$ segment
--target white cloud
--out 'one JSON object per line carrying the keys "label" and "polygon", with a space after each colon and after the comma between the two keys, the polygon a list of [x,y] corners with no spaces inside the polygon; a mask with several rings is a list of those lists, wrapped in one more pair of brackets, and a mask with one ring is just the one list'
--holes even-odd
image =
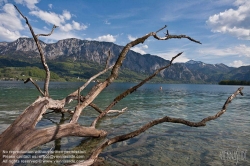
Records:
{"label": "white cloud", "polygon": [[[169,52],[164,53],[160,53],[154,54],[161,57],[164,59],[169,60],[173,59],[171,58],[175,56],[181,51],[178,51],[174,49],[174,50],[169,51]],[[174,60],[174,63],[179,62],[183,62],[181,63],[189,61],[190,59],[186,57],[185,53],[186,52],[182,53],[179,57]]]}
{"label": "white cloud", "polygon": [[4,11],[1,13],[0,14],[0,36],[1,40],[10,41],[16,40],[17,38],[21,37],[21,35],[19,31],[24,29],[24,28],[21,22],[19,15],[16,10],[12,4],[5,4],[0,11]]}
{"label": "white cloud", "polygon": [[49,8],[52,9],[53,5],[52,4],[48,4]]}
{"label": "white cloud", "polygon": [[236,60],[234,61],[233,62],[233,63],[228,64],[233,67],[239,67],[244,65],[242,61],[240,60]]}
{"label": "white cloud", "polygon": [[[143,55],[147,53],[145,49],[148,49],[148,45],[138,45],[131,48],[131,50],[132,50],[139,53]],[[129,41],[133,41],[137,39],[137,37],[134,37],[130,35],[128,35],[128,37]]]}
{"label": "white cloud", "polygon": [[36,10],[38,11],[31,11],[30,14],[35,16],[43,20],[48,23],[54,24],[58,26],[62,26],[63,23],[65,23],[65,19],[63,15],[60,15],[53,12],[48,12],[40,10]]}
{"label": "white cloud", "polygon": [[[65,38],[80,38],[82,37],[78,36],[74,34],[69,31],[76,30],[84,30],[88,27],[87,26],[74,20],[71,21],[72,17],[72,15],[69,11],[65,10],[63,10],[61,14],[58,14],[54,12],[40,10],[36,5],[37,4],[39,0],[15,0],[16,4],[21,4],[28,7],[30,9],[29,14],[37,17],[44,21],[48,24],[54,24],[60,27],[48,38],[51,40],[59,40]],[[12,4],[5,4],[3,4],[7,2],[6,0],[0,0],[0,5],[4,5],[5,6],[0,6],[0,39],[4,41],[12,41],[17,39],[23,36],[20,31],[26,31],[28,32],[27,28],[24,28],[23,23],[24,25],[24,21],[23,19],[17,11]],[[45,31],[47,32],[40,32],[45,34],[49,32],[51,29],[52,25],[49,25],[47,29],[47,26],[43,26]],[[52,8],[52,4],[48,4],[49,8]],[[35,27],[33,27],[33,29],[38,29]],[[37,34],[40,31],[36,31]],[[55,37],[50,37],[53,36]]]}
{"label": "white cloud", "polygon": [[78,30],[83,30],[87,29],[87,26],[83,24],[81,24],[73,20],[72,23],[73,29]]}
{"label": "white cloud", "polygon": [[72,24],[67,23],[67,24],[60,26],[59,26],[61,30],[67,32],[72,30],[73,29],[71,25]]}
{"label": "white cloud", "polygon": [[[44,40],[47,43],[55,42],[59,40],[70,38],[84,39],[81,36],[77,35],[76,34],[69,31],[68,32],[55,30],[52,35],[44,37],[41,36],[40,39],[41,37],[43,41]],[[47,27],[42,29],[39,29],[34,27],[34,31],[38,34],[47,34],[51,29],[49,28],[48,30]]]}
{"label": "white cloud", "polygon": [[[35,4],[37,4],[39,0],[15,0],[16,3],[22,4],[26,6],[31,10],[29,13],[29,14],[37,17],[49,24],[53,24],[59,26],[59,28],[61,31],[68,32],[72,30],[84,30],[88,27],[86,25],[79,23],[73,20],[72,23],[66,22],[69,21],[72,17],[72,16],[70,12],[66,10],[63,10],[62,14],[58,14],[54,12],[50,12],[44,11],[35,6]],[[52,4],[48,4],[48,5],[51,10],[53,6]]]}
{"label": "white cloud", "polygon": [[250,40],[250,23],[249,25],[250,17],[250,1],[248,0],[236,0],[234,4],[235,5],[237,6],[237,9],[229,9],[209,17],[208,21],[207,19],[207,24],[211,27],[213,32],[227,33],[237,37],[237,38],[242,39]]}
{"label": "white cloud", "polygon": [[233,53],[232,53],[230,48],[223,48],[219,49],[214,47],[206,47],[208,48],[204,48],[197,51],[199,54],[205,55],[220,56],[227,56],[235,54]]}
{"label": "white cloud", "polygon": [[19,38],[20,37],[22,36],[20,35],[19,31],[11,31],[5,28],[0,26],[0,36],[1,40],[6,41],[13,41]]}
{"label": "white cloud", "polygon": [[250,57],[250,47],[245,46],[247,45],[241,44],[243,45],[236,46],[231,50],[233,51],[239,55],[239,56],[243,56]]}
{"label": "white cloud", "polygon": [[133,41],[137,39],[137,37],[134,37],[130,35],[128,35],[128,39],[131,41]]}
{"label": "white cloud", "polygon": [[107,20],[105,20],[105,24],[110,25],[111,23]]}
{"label": "white cloud", "polygon": [[204,55],[222,56],[227,56],[236,55],[240,57],[241,56],[250,57],[250,47],[247,46],[243,44],[237,46],[226,48],[220,48],[220,49],[212,47],[208,48],[205,48],[201,50],[198,50],[198,53]]}
{"label": "white cloud", "polygon": [[27,6],[30,10],[35,9],[36,9],[38,8],[34,5],[36,4],[40,1],[36,0],[14,0],[17,4],[21,4]]}
{"label": "white cloud", "polygon": [[139,53],[143,55],[143,54],[147,54],[146,53],[145,49],[148,49],[148,46],[146,45],[137,46],[139,45],[136,46],[131,48],[131,50],[132,50]]}
{"label": "white cloud", "polygon": [[112,35],[108,34],[108,35],[99,36],[96,40],[101,41],[111,42],[115,42],[116,41],[116,37]]}
{"label": "white cloud", "polygon": [[66,20],[70,20],[71,19],[71,15],[70,12],[69,12],[66,10],[64,10],[62,16],[63,14],[63,16]]}
{"label": "white cloud", "polygon": [[71,13],[68,11],[64,10],[62,14],[57,14],[53,12],[49,12],[40,10],[35,10],[37,11],[31,11],[30,14],[36,16],[41,19],[48,23],[53,24],[59,26],[59,29],[66,32],[73,30],[83,30],[87,29],[87,26],[83,24],[81,24],[73,20],[71,24],[70,23],[66,23],[66,20],[70,20],[71,18]]}
{"label": "white cloud", "polygon": [[73,24],[70,24],[68,23],[61,26],[60,27],[61,30],[67,32],[73,30],[84,30],[88,27],[87,26],[79,23],[73,20],[72,23]]}
{"label": "white cloud", "polygon": [[136,46],[130,49],[132,50],[139,53],[143,55],[143,54],[147,54],[146,53],[141,47]]}

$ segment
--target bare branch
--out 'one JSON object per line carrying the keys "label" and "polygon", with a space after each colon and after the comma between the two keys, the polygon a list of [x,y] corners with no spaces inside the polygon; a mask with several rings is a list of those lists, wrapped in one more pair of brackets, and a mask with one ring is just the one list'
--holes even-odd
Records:
{"label": "bare branch", "polygon": [[29,82],[29,81],[33,83],[40,93],[44,96],[45,96],[45,95],[38,85],[34,82],[32,78],[27,78],[27,80],[23,82],[25,83],[25,84]]}
{"label": "bare branch", "polygon": [[168,32],[167,30],[167,33],[165,37],[158,37],[155,32],[152,36],[157,39],[160,40],[177,39],[186,38],[193,42],[197,43],[202,44],[201,42],[194,39],[186,35],[170,35]]}
{"label": "bare branch", "polygon": [[47,34],[37,34],[36,37],[43,36],[49,36],[53,33],[54,29],[58,27],[59,26],[53,25],[51,32]]}
{"label": "bare branch", "polygon": [[97,108],[97,105],[93,103],[90,103],[89,106],[90,106],[96,110],[97,112],[102,113],[102,112],[101,108],[100,110],[98,106]]}
{"label": "bare branch", "polygon": [[15,4],[14,6],[21,16],[27,21],[27,19],[21,12],[17,7]]}
{"label": "bare branch", "polygon": [[118,114],[125,112],[127,109],[127,107],[126,107],[121,110],[110,110],[106,113],[108,114],[115,113],[120,113]]}
{"label": "bare branch", "polygon": [[243,96],[243,91],[242,93],[243,87],[240,87],[236,92],[229,97],[228,98],[224,104],[221,111],[219,111],[216,115],[207,117],[208,118],[204,118],[200,123],[204,123],[204,124],[208,121],[217,119],[219,117],[225,112],[226,112],[227,107],[230,102],[231,104],[231,102],[236,96],[237,95],[239,94]]}
{"label": "bare branch", "polygon": [[[90,83],[99,76],[103,74],[113,67],[115,65],[113,65],[109,67],[104,69],[104,70],[93,76],[82,86],[79,88],[80,93],[84,88],[86,88],[89,83]],[[69,103],[75,98],[76,95],[77,97],[78,90],[76,90],[76,91],[72,93],[66,97],[66,102]]]}
{"label": "bare branch", "polygon": [[156,33],[157,33],[162,30],[166,28],[167,26],[166,24],[165,26],[155,32]]}
{"label": "bare branch", "polygon": [[137,89],[157,75],[159,72],[171,66],[173,61],[174,61],[174,59],[181,55],[184,52],[180,52],[182,53],[178,53],[176,56],[175,55],[172,59],[169,64],[169,65],[162,67],[157,70],[150,76],[145,79],[138,84],[122,93],[114,99],[112,103],[92,122],[91,126],[94,127],[95,127],[97,122],[108,113],[109,110],[117,103],[121,100],[128,95],[132,93]]}
{"label": "bare branch", "polygon": [[49,96],[49,92],[48,88],[50,79],[50,73],[48,65],[47,65],[43,51],[39,41],[33,30],[32,26],[30,25],[28,20],[27,17],[25,17],[17,7],[17,6],[14,5],[17,10],[26,21],[26,25],[27,24],[34,39],[38,49],[40,56],[42,64],[46,73],[46,76],[44,84],[44,96]]}
{"label": "bare branch", "polygon": [[165,32],[165,37],[161,37],[163,38],[157,36],[157,33],[162,30],[166,28],[167,26],[166,24],[165,26],[154,33],[152,33],[152,36],[157,39],[160,40],[167,40],[173,38],[182,39],[180,38],[185,38],[189,39],[189,40],[197,43],[202,44],[201,42],[194,39],[186,35],[170,35],[168,29],[166,34]]}
{"label": "bare branch", "polygon": [[[101,152],[108,146],[117,142],[119,142],[135,137],[152,127],[161,123],[167,122],[184,124],[185,125],[192,127],[198,127],[205,126],[207,121],[213,120],[217,118],[225,112],[228,104],[237,96],[235,95],[241,94],[242,96],[242,91],[243,87],[240,87],[236,92],[229,97],[223,106],[221,111],[219,111],[216,115],[205,118],[202,121],[198,122],[193,122],[189,121],[179,118],[174,118],[166,116],[162,118],[154,120],[146,124],[140,128],[132,132],[122,135],[114,137],[103,142],[91,155],[88,160],[87,160],[83,162],[82,163],[87,163],[94,162],[98,157]],[[82,164],[80,163],[77,163],[77,165],[80,164]]]}
{"label": "bare branch", "polygon": [[80,103],[80,98],[81,100],[80,92],[80,88],[78,88],[78,106]]}

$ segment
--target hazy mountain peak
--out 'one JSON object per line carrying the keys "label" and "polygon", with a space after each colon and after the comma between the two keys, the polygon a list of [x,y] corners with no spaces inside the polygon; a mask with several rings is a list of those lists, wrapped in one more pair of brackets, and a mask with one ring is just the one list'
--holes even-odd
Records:
{"label": "hazy mountain peak", "polygon": [[185,63],[187,64],[197,64],[202,63],[204,62],[198,61],[190,60]]}

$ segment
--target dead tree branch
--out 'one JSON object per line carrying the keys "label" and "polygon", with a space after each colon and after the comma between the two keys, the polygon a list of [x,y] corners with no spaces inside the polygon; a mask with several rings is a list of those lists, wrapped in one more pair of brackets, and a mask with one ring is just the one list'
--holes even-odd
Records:
{"label": "dead tree branch", "polygon": [[[125,59],[127,53],[130,49],[132,47],[141,43],[145,43],[143,42],[148,39],[151,36],[159,40],[163,40],[163,38],[159,38],[154,31],[140,38],[135,39],[137,40],[132,41],[125,46],[119,56],[113,68],[112,69],[110,76],[103,82],[98,84],[94,87],[92,89],[88,94],[86,97],[86,99],[81,105],[76,107],[76,109],[75,113],[72,118],[71,123],[76,123],[83,109],[90,104],[103,89],[104,89],[118,77],[118,73],[119,69],[122,64],[124,59]],[[200,42],[193,39],[188,36],[184,35],[177,35],[173,36],[165,37],[164,41],[165,40],[166,40],[174,38],[188,38],[189,40],[192,39],[191,41],[198,43],[200,43]],[[95,126],[95,124],[92,124],[92,126]],[[106,113],[101,113],[104,114]]]}
{"label": "dead tree branch", "polygon": [[112,107],[117,103],[128,95],[132,93],[148,81],[152,79],[154,77],[161,71],[171,66],[174,60],[175,59],[183,53],[182,51],[181,53],[180,53],[173,57],[169,64],[169,65],[162,67],[157,70],[150,76],[142,81],[138,84],[122,93],[114,99],[112,103],[110,103],[110,104],[96,119],[92,122],[91,126],[94,127],[95,127],[98,121],[107,114]]}
{"label": "dead tree branch", "polygon": [[33,83],[34,86],[35,84],[35,86],[42,95],[42,96],[46,96],[45,95],[38,85],[34,82],[32,78],[29,78],[25,81],[24,82],[25,84],[29,82],[29,81]]}
{"label": "dead tree branch", "polygon": [[102,113],[102,111],[96,104],[92,103],[90,103],[89,106],[90,106],[96,110],[97,112]]}
{"label": "dead tree branch", "polygon": [[116,113],[120,114],[123,113],[127,110],[127,107],[126,107],[121,110],[109,110],[107,113],[107,114]]}
{"label": "dead tree branch", "polygon": [[159,119],[154,120],[146,124],[140,128],[132,132],[122,135],[114,137],[103,142],[91,155],[88,160],[84,161],[84,162],[71,165],[72,166],[76,166],[80,164],[83,166],[92,165],[98,157],[101,152],[108,146],[117,142],[119,142],[124,141],[137,136],[150,128],[154,126],[165,122],[178,123],[186,125],[192,127],[201,127],[206,125],[206,122],[217,119],[220,116],[225,112],[228,105],[235,97],[239,94],[243,95],[242,91],[243,87],[240,87],[239,89],[230,96],[229,97],[226,101],[222,108],[218,113],[213,116],[208,116],[210,117],[205,118],[199,122],[192,122],[184,119],[178,118],[174,118],[167,116],[164,117]]}
{"label": "dead tree branch", "polygon": [[[25,151],[40,145],[62,137],[69,136],[93,137],[101,137],[106,136],[107,132],[103,130],[99,130],[94,128],[88,127],[83,127],[76,123],[74,124],[70,123],[39,129],[34,128],[40,120],[47,109],[52,109],[58,106],[61,107],[60,104],[63,104],[58,100],[54,100],[50,98],[44,97],[39,97],[35,102],[25,109],[25,110],[0,136],[0,162],[2,162],[3,158],[2,154],[2,150],[6,150],[11,151],[9,150]],[[20,154],[17,154],[16,158],[18,158]],[[12,165],[10,162],[8,165]]]}
{"label": "dead tree branch", "polygon": [[[110,69],[114,66],[113,65],[109,67],[104,69],[104,70],[91,77],[84,85],[79,88],[79,90],[80,92],[87,87],[88,84],[101,75],[105,73]],[[70,103],[72,100],[76,99],[78,92],[78,90],[76,90],[76,91],[67,96],[65,100],[66,100],[66,103]]]}
{"label": "dead tree branch", "polygon": [[51,32],[47,34],[37,34],[36,37],[43,36],[49,36],[55,31],[53,30],[59,26],[53,25]]}
{"label": "dead tree branch", "polygon": [[[25,17],[17,7],[17,6],[14,5],[14,6],[21,15],[26,21],[26,25],[27,24],[34,39],[38,49],[40,56],[42,64],[46,73],[46,76],[44,84],[44,96],[49,96],[49,90],[48,90],[50,78],[50,73],[48,65],[47,65],[43,51],[37,36],[35,34],[31,25],[30,25],[28,20],[27,17]],[[54,26],[51,32],[51,35],[54,29]],[[49,33],[47,36],[50,35]]]}

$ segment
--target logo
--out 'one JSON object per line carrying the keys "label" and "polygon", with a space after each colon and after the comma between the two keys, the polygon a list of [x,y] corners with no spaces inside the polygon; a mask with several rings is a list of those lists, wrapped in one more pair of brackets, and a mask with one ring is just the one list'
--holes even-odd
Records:
{"label": "logo", "polygon": [[235,165],[237,165],[239,161],[243,161],[246,160],[246,156],[247,150],[243,150],[239,149],[239,147],[236,148],[238,149],[231,151],[233,150],[229,151],[231,150],[225,150],[221,151],[219,157],[220,155],[220,158],[226,162],[227,161],[235,161]]}

